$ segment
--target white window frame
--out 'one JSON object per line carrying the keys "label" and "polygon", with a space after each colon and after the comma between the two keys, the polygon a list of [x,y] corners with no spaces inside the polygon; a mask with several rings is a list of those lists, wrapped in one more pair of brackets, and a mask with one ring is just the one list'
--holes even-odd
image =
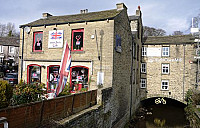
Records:
{"label": "white window frame", "polygon": [[162,47],[162,56],[169,56],[170,54],[170,47]]}
{"label": "white window frame", "polygon": [[141,78],[140,83],[140,87],[142,88],[146,88],[146,79],[145,78]]}
{"label": "white window frame", "polygon": [[3,53],[3,47],[4,46],[0,45],[0,53]]}
{"label": "white window frame", "polygon": [[[14,53],[15,47],[13,46],[9,46],[9,53]],[[13,48],[13,52],[12,50]]]}
{"label": "white window frame", "polygon": [[[170,72],[170,64],[165,64],[167,63],[163,64],[162,65],[162,74],[169,74]],[[168,73],[167,71],[168,68]]]}
{"label": "white window frame", "polygon": [[[161,83],[161,90],[169,90],[169,80],[162,80]],[[167,87],[168,88],[163,88],[163,87]]]}
{"label": "white window frame", "polygon": [[146,63],[141,63],[141,73],[146,73]]}
{"label": "white window frame", "polygon": [[142,56],[147,56],[147,47],[142,47]]}

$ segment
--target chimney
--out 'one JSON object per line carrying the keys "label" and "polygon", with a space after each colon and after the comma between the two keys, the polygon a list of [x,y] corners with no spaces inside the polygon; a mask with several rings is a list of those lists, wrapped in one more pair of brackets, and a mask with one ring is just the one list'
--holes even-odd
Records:
{"label": "chimney", "polygon": [[47,13],[43,13],[42,16],[43,14],[43,18],[49,18],[47,17],[53,16],[51,14]]}
{"label": "chimney", "polygon": [[83,9],[85,10],[80,10],[80,13],[83,14],[88,13],[88,9]]}
{"label": "chimney", "polygon": [[117,6],[117,10],[121,10],[126,9],[127,11],[127,8],[125,4],[123,3],[117,3],[116,6]]}
{"label": "chimney", "polygon": [[140,6],[138,6],[138,10],[136,10],[136,16],[141,16]]}

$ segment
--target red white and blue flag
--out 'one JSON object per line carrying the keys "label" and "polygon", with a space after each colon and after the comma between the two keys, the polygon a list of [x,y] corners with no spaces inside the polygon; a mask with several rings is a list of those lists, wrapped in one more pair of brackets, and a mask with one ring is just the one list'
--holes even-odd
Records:
{"label": "red white and blue flag", "polygon": [[58,96],[59,93],[62,92],[62,91],[64,88],[67,82],[67,79],[70,71],[71,61],[71,56],[69,47],[67,42],[66,42],[63,53],[62,58],[62,59],[59,72],[59,79],[58,84],[56,88],[55,96]]}

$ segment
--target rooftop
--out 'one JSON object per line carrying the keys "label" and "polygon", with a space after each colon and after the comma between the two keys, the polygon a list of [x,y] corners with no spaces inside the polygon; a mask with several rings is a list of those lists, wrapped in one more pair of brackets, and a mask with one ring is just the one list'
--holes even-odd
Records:
{"label": "rooftop", "polygon": [[0,45],[7,46],[14,46],[19,47],[20,43],[20,39],[16,37],[0,37]]}
{"label": "rooftop", "polygon": [[189,44],[194,43],[194,37],[191,35],[179,35],[175,36],[154,36],[144,37],[143,40],[143,44],[149,45],[153,45],[168,44]]}
{"label": "rooftop", "polygon": [[110,19],[114,19],[122,10],[116,9],[112,9],[114,10],[110,10],[95,12],[90,12],[78,14],[72,15],[56,16],[48,15],[48,17],[46,18],[42,18],[32,22],[28,23],[29,24],[20,25],[20,28],[24,26],[30,26],[35,27],[35,26],[52,25],[59,24],[76,23],[85,22],[98,21]]}

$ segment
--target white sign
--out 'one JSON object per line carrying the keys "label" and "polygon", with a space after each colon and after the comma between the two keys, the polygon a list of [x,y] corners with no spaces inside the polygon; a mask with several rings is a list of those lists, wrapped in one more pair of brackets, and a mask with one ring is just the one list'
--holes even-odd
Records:
{"label": "white sign", "polygon": [[161,56],[161,48],[147,48],[147,56]]}
{"label": "white sign", "polygon": [[194,56],[194,59],[200,59],[200,56]]}
{"label": "white sign", "polygon": [[102,72],[98,72],[97,77],[97,85],[103,85],[104,79],[104,73]]}
{"label": "white sign", "polygon": [[63,30],[52,30],[54,31],[49,31],[49,35],[48,48],[62,48],[63,46]]}

